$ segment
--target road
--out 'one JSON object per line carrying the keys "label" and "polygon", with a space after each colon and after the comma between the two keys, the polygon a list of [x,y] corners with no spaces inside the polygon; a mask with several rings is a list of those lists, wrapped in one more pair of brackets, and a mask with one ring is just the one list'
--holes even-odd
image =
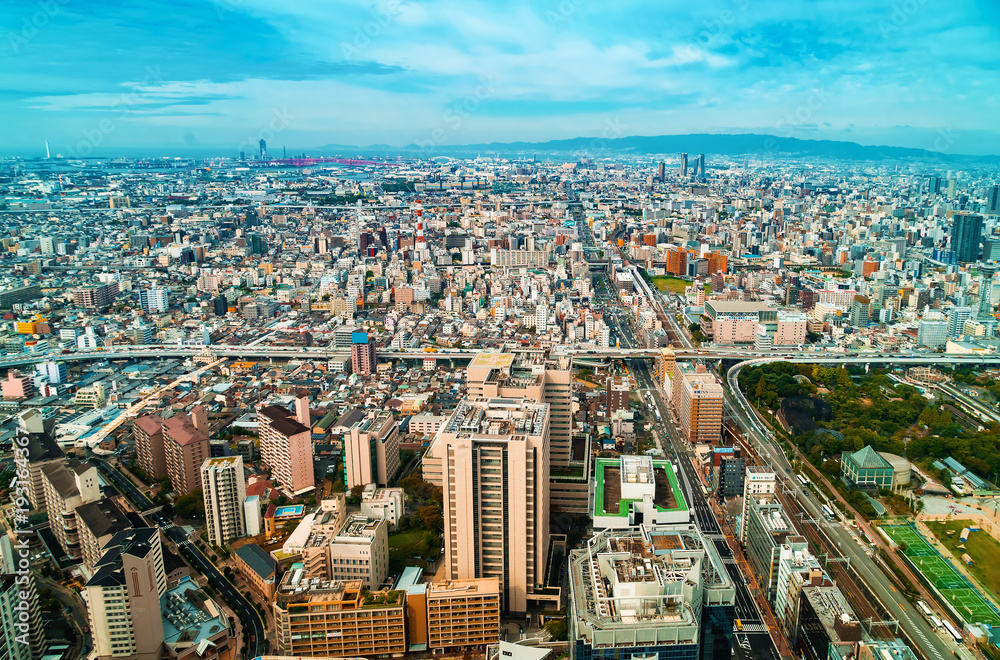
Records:
{"label": "road", "polygon": [[[712,510],[701,489],[701,482],[696,473],[692,462],[694,455],[674,424],[669,421],[659,424],[672,446],[659,448],[668,456],[671,450],[676,454],[680,483],[694,516],[694,520],[709,541],[713,542],[734,584],[736,592],[735,617],[741,620],[743,631],[734,631],[734,647],[744,658],[756,660],[778,660],[779,654],[748,586],[747,579],[741,572]],[[670,420],[670,413],[645,361],[634,359],[632,369],[640,389],[648,390],[652,395],[662,420]]]}
{"label": "road", "polygon": [[[203,554],[199,548],[188,540],[182,528],[176,526],[163,514],[159,511],[147,515],[155,524],[192,558],[196,569],[206,577],[209,583],[229,604],[240,618],[249,633],[249,644],[244,650],[246,658],[258,658],[266,651],[266,638],[264,632],[264,625],[260,614],[245,596],[236,589]],[[105,461],[95,458],[93,459],[121,492],[144,512],[154,508],[153,503],[117,470]]]}
{"label": "road", "polygon": [[740,364],[730,369],[727,375],[729,386],[726,397],[740,427],[784,483],[786,492],[822,527],[822,531],[850,561],[850,567],[875,595],[883,606],[896,621],[922,655],[929,660],[942,660],[953,657],[954,645],[941,638],[924,618],[896,589],[863,548],[852,537],[841,524],[825,522],[820,503],[812,492],[801,487],[793,470],[783,451],[774,444],[739,389],[737,380],[739,372],[745,365]]}

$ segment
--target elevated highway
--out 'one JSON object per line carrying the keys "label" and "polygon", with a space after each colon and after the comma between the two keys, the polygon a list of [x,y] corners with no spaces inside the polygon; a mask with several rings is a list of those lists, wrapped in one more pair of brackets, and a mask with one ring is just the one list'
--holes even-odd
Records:
{"label": "elevated highway", "polygon": [[[155,358],[187,358],[256,360],[260,359],[305,360],[328,360],[345,354],[349,349],[329,347],[278,347],[256,344],[252,345],[170,345],[122,346],[97,349],[80,349],[63,352],[51,351],[44,353],[0,356],[0,370],[50,361],[74,362],[82,361]],[[753,363],[780,360],[798,363],[841,364],[977,364],[1000,365],[1000,354],[972,355],[947,355],[931,352],[885,353],[851,353],[779,349],[762,351],[729,347],[715,348],[674,348],[675,359],[734,360]],[[589,361],[654,359],[661,354],[661,349],[624,348],[580,349],[558,346],[553,348],[554,353]],[[378,352],[378,358],[393,360],[470,360],[482,352],[493,352],[499,349],[437,349],[435,353],[418,350],[387,350]]]}

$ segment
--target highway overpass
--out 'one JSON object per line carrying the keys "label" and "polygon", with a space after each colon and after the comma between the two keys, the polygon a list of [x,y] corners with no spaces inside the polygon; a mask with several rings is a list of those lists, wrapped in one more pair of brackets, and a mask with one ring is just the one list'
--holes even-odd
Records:
{"label": "highway overpass", "polygon": [[[99,349],[80,349],[62,353],[51,351],[47,353],[10,355],[0,358],[0,369],[30,365],[48,361],[78,362],[82,361],[155,358],[223,358],[247,360],[325,360],[344,355],[349,349],[326,347],[288,347],[229,345],[157,345],[153,346],[124,346]],[[781,349],[765,351],[732,347],[673,349],[677,360],[701,359],[708,360],[783,360],[795,363],[842,364],[979,364],[1000,365],[1000,354],[952,355],[930,352],[884,353],[805,351]],[[580,349],[558,346],[552,349],[555,354],[570,355],[578,359],[600,361],[611,359],[653,359],[661,354],[661,349],[624,348]],[[435,353],[418,350],[385,350],[377,352],[379,358],[391,360],[470,360],[480,352],[491,352],[499,349],[438,349]]]}

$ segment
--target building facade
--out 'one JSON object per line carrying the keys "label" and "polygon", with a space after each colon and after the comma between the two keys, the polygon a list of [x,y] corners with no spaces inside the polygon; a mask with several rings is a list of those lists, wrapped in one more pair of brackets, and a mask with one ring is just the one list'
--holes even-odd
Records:
{"label": "building facade", "polygon": [[207,459],[201,466],[201,484],[205,504],[206,528],[210,544],[221,547],[231,540],[246,535],[246,523],[244,515],[244,502],[246,498],[246,485],[243,461],[240,456]]}
{"label": "building facade", "polygon": [[279,406],[270,405],[259,409],[258,414],[262,461],[271,469],[273,478],[279,485],[297,495],[310,491],[316,486],[313,465],[313,448],[310,427],[299,420],[288,410]]}
{"label": "building facade", "polygon": [[549,406],[529,400],[506,398],[478,398],[462,400],[447,424],[435,438],[424,459],[425,464],[437,464],[432,471],[440,476],[444,502],[445,577],[451,580],[494,577],[500,580],[502,609],[512,612],[526,612],[534,588],[543,582],[549,535],[549,489],[548,472]]}

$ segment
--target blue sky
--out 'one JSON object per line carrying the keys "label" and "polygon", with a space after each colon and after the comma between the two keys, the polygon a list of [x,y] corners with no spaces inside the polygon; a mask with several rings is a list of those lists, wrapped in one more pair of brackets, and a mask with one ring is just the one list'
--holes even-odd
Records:
{"label": "blue sky", "polygon": [[272,154],[284,144],[293,152],[327,144],[437,144],[708,132],[754,132],[809,139],[839,139],[961,153],[1000,153],[1000,3],[990,0],[682,0],[540,0],[536,2],[461,0],[346,2],[323,0],[101,0],[0,0],[0,118],[7,127],[0,149],[33,154],[48,139],[54,153],[75,154],[118,147],[217,148],[222,155],[254,150],[257,138],[266,137]]}

